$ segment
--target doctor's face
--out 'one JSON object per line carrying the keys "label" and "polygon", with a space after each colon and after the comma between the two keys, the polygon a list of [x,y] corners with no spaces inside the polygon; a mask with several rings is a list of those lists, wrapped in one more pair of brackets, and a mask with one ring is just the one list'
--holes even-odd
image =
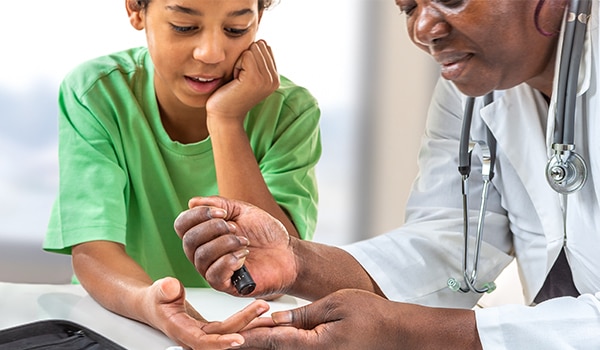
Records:
{"label": "doctor's face", "polygon": [[[510,88],[524,82],[550,96],[551,92],[555,53],[564,5],[564,0],[546,0],[539,8],[537,0],[395,0],[400,10],[406,14],[408,33],[411,39],[417,46],[430,54],[440,64],[442,77],[453,82],[463,93],[473,96],[481,96],[490,91]],[[535,26],[537,16],[539,28]],[[543,32],[552,33],[544,36]],[[536,16],[536,9],[540,11]]]}

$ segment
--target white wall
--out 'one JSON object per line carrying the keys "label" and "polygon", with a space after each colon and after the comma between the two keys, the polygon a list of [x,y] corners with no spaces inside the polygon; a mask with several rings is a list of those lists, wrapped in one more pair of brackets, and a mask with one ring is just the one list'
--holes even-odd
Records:
{"label": "white wall", "polygon": [[374,51],[363,67],[367,76],[372,77],[368,104],[363,113],[362,130],[366,130],[363,159],[359,163],[361,178],[359,189],[361,203],[356,214],[363,221],[356,225],[361,231],[356,233],[357,238],[366,238],[386,232],[401,225],[404,220],[405,203],[413,181],[418,171],[416,162],[418,150],[433,86],[439,75],[439,70],[431,57],[417,48],[409,39],[406,28],[405,16],[400,13],[393,0],[370,0],[369,4],[371,13],[370,36],[367,40]]}

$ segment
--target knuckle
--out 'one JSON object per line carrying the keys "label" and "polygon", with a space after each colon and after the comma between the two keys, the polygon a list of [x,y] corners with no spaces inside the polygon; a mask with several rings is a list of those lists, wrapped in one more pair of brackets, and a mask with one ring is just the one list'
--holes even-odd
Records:
{"label": "knuckle", "polygon": [[189,229],[187,220],[188,214],[188,212],[183,212],[178,216],[174,222],[174,229],[179,236],[182,237],[188,229]]}
{"label": "knuckle", "polygon": [[272,337],[268,337],[267,340],[266,349],[273,350],[280,349],[283,347],[279,338],[275,336],[270,336]]}
{"label": "knuckle", "polygon": [[212,218],[210,210],[210,207],[206,206],[195,207],[194,210],[196,215],[196,219],[202,221],[206,221]]}
{"label": "knuckle", "polygon": [[194,250],[193,255],[193,260],[195,265],[198,266],[204,266],[204,264],[206,257],[206,248],[205,250],[203,246],[199,246]]}
{"label": "knuckle", "polygon": [[182,239],[183,246],[187,248],[193,247],[196,244],[197,236],[196,232],[192,230],[188,230],[183,236]]}

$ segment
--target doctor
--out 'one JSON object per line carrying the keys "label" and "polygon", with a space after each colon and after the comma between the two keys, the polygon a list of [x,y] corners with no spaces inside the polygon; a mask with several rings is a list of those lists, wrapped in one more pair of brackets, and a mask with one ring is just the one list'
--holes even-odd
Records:
{"label": "doctor", "polygon": [[[395,0],[407,17],[408,34],[416,45],[427,52],[441,65],[442,77],[433,96],[419,159],[420,173],[415,182],[407,208],[405,225],[375,238],[338,248],[289,237],[281,224],[261,210],[243,203],[215,197],[191,199],[189,210],[181,214],[174,223],[188,257],[215,289],[237,295],[228,278],[244,262],[258,284],[252,296],[286,293],[317,301],[300,309],[276,313],[259,327],[242,332],[247,347],[281,349],[530,349],[600,349],[600,117],[598,93],[598,0],[593,0],[580,67],[574,130],[575,149],[587,164],[587,180],[579,191],[563,196],[554,191],[546,180],[546,165],[551,154],[555,127],[556,94],[565,9],[569,7],[568,0],[459,0],[454,1]],[[489,188],[476,285],[494,280],[513,259],[517,259],[526,305],[509,305],[471,310],[482,294],[448,289],[448,279],[463,280],[463,221],[462,182],[457,170],[459,144],[466,96],[482,96],[494,90],[494,101],[485,107],[481,97],[475,100],[470,139],[485,140],[488,128],[496,141],[495,175]],[[472,158],[468,214],[472,227],[477,225],[482,186],[481,155],[477,147]],[[247,249],[249,254],[236,254]]]}

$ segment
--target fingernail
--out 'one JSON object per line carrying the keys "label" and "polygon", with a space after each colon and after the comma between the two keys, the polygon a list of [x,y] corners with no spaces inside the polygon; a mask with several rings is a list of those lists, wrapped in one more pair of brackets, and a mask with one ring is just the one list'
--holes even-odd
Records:
{"label": "fingernail", "polygon": [[238,260],[244,258],[249,254],[249,250],[245,249],[243,250],[241,250],[234,253],[233,254]]}
{"label": "fingernail", "polygon": [[244,236],[236,236],[238,239],[239,243],[245,246],[248,246],[249,244],[249,240]]}
{"label": "fingernail", "polygon": [[272,320],[273,320],[275,324],[282,325],[292,324],[292,313],[289,311],[284,311],[282,312],[276,312],[272,314]]}
{"label": "fingernail", "polygon": [[226,211],[220,208],[211,208],[210,213],[211,218],[225,218],[227,214]]}
{"label": "fingernail", "polygon": [[234,271],[240,270],[243,267],[245,263],[245,259],[240,259],[242,260],[238,260],[238,264],[234,267]]}
{"label": "fingernail", "polygon": [[229,222],[228,220],[227,224],[231,232],[235,232],[237,228],[235,224],[233,222]]}

